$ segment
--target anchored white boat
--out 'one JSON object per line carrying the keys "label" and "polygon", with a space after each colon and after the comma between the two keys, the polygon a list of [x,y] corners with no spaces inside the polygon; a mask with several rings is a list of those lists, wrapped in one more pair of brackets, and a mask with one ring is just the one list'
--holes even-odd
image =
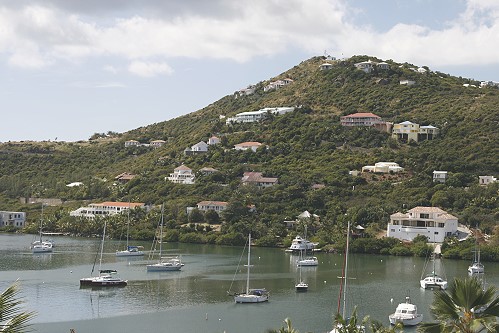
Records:
{"label": "anchored white boat", "polygon": [[469,275],[484,274],[484,265],[481,263],[480,258],[480,248],[478,244],[478,238],[476,242],[475,249],[472,251],[474,252],[474,256],[472,264],[468,267],[468,271]]}
{"label": "anchored white boat", "polygon": [[[308,290],[308,284],[303,280],[302,275],[302,266],[300,265],[298,265],[299,275],[299,281],[296,285],[295,283],[295,290],[298,292],[304,292]],[[300,260],[303,259],[303,251],[300,251]]]}
{"label": "anchored white boat", "polygon": [[99,276],[92,276],[95,266],[95,260],[92,269],[90,277],[80,279],[80,287],[123,287],[127,285],[127,280],[124,280],[117,276],[117,271],[112,269],[101,269],[103,252],[107,222],[104,223],[103,236],[101,242],[100,252],[99,267]]}
{"label": "anchored white boat", "polygon": [[248,239],[248,251],[247,266],[246,291],[242,293],[238,293],[234,294],[234,301],[237,303],[259,303],[268,301],[269,297],[269,292],[264,288],[254,289],[250,289],[250,272],[251,262],[250,264],[251,256],[251,234],[249,234]]}
{"label": "anchored white boat", "polygon": [[317,257],[307,257],[297,261],[297,265],[301,267],[302,266],[318,266],[319,263]]}
{"label": "anchored white boat", "polygon": [[49,253],[53,252],[53,248],[54,246],[53,242],[49,241],[45,241],[41,238],[43,238],[43,231],[42,233],[43,227],[43,210],[44,204],[42,204],[42,208],[40,221],[39,232],[39,240],[35,241],[31,244],[32,253],[34,254],[45,253]]}
{"label": "anchored white boat", "polygon": [[161,211],[160,233],[159,244],[159,258],[158,262],[153,264],[149,264],[146,266],[147,272],[154,272],[175,271],[179,271],[184,265],[179,257],[162,257],[163,230],[164,212],[164,206],[163,204]]}
{"label": "anchored white boat", "polygon": [[[427,257],[430,258],[426,261],[425,266],[423,270],[423,275],[420,280],[420,284],[421,288],[426,289],[440,288],[440,289],[444,290],[446,289],[448,284],[446,280],[441,276],[436,273],[435,261],[436,261],[435,255],[434,254]],[[432,268],[433,266],[431,273],[425,276],[424,275],[425,272],[427,267],[430,260],[432,261]]]}
{"label": "anchored white boat", "polygon": [[423,318],[423,314],[418,314],[416,305],[410,302],[410,297],[406,296],[406,303],[400,303],[393,314],[389,315],[390,324],[394,325],[398,323],[402,323],[402,325],[407,326],[414,326],[420,323]]}
{"label": "anchored white boat", "polygon": [[312,251],[317,245],[317,243],[313,243],[302,237],[298,235],[293,240],[291,245],[288,249],[288,251],[293,252],[298,252],[303,251],[307,252],[308,251]]}
{"label": "anchored white boat", "polygon": [[143,256],[145,252],[141,251],[142,247],[141,246],[137,246],[129,245],[129,237],[130,211],[130,207],[129,205],[127,212],[128,212],[127,223],[126,245],[125,249],[120,251],[118,249],[116,252],[116,256],[120,257],[127,256]]}

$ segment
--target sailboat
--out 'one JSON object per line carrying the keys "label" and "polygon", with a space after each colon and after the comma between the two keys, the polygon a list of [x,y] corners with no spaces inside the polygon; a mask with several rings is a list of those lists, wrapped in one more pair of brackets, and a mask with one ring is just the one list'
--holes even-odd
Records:
{"label": "sailboat", "polygon": [[[297,262],[297,264],[299,267],[304,266],[318,266],[319,263],[317,257],[313,256],[303,258],[302,254],[303,250],[300,250],[300,258]],[[307,228],[305,225],[305,240],[307,236]],[[305,252],[307,251],[305,248]]]}
{"label": "sailboat", "polygon": [[32,251],[33,254],[44,253],[51,253],[53,250],[53,243],[49,241],[43,241],[42,237],[43,223],[43,211],[44,205],[42,202],[42,208],[40,221],[39,232],[39,240],[33,242],[31,247]]}
{"label": "sailboat", "polygon": [[476,239],[474,252],[474,256],[472,264],[468,267],[468,272],[470,276],[477,274],[483,274],[484,272],[484,265],[481,263],[480,258],[480,248],[478,242],[478,236],[477,234]]}
{"label": "sailboat", "polygon": [[[446,290],[448,283],[444,278],[437,274],[435,264],[436,259],[434,253],[428,256],[428,260],[425,263],[420,281],[421,288],[426,289],[441,288],[439,289]],[[432,271],[424,277],[425,272],[426,272],[429,261],[432,261]]]}
{"label": "sailboat", "polygon": [[116,250],[116,255],[117,257],[130,256],[143,256],[145,252],[141,251],[141,247],[137,246],[129,245],[129,235],[130,227],[129,229],[130,219],[130,205],[128,208],[127,225],[126,246],[125,250],[120,251]]}
{"label": "sailboat", "polygon": [[163,232],[164,212],[164,205],[162,205],[161,211],[160,234],[159,245],[160,243],[159,254],[159,258],[157,263],[147,265],[146,268],[148,272],[176,271],[178,271],[185,265],[181,261],[181,259],[177,257],[173,258],[163,258],[162,255]]}
{"label": "sailboat", "polygon": [[[302,265],[298,265],[299,275],[299,281],[295,286],[296,291],[299,292],[304,292],[308,290],[308,284],[302,280]],[[302,258],[302,252],[304,251],[300,251],[300,261]]]}
{"label": "sailboat", "polygon": [[[347,321],[346,313],[347,305],[347,293],[348,271],[348,260],[349,252],[350,230],[350,221],[348,221],[347,228],[347,234],[345,252],[344,260],[340,285],[340,291],[338,296],[337,311],[338,315],[341,311],[342,318]],[[346,328],[341,323],[337,323],[333,329],[328,333],[336,333],[345,332]],[[365,330],[364,326],[357,325],[358,331],[364,332]]]}
{"label": "sailboat", "polygon": [[251,250],[251,234],[249,234],[248,239],[248,247],[247,268],[246,291],[243,293],[235,293],[234,298],[235,303],[259,303],[263,302],[268,301],[269,296],[269,292],[265,288],[255,289],[250,289],[250,284]]}
{"label": "sailboat", "polygon": [[100,252],[99,267],[99,276],[92,276],[94,272],[95,264],[95,260],[91,272],[91,277],[84,278],[80,279],[80,287],[123,287],[127,285],[127,280],[123,280],[116,276],[117,271],[108,269],[105,270],[101,269],[106,229],[107,221],[104,224],[103,234],[101,242]]}

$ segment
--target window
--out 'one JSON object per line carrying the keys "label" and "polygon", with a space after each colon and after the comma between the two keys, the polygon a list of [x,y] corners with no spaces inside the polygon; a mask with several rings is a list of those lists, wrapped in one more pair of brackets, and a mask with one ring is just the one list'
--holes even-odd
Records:
{"label": "window", "polygon": [[429,214],[423,213],[421,213],[420,216],[420,218],[427,219],[429,218]]}
{"label": "window", "polygon": [[395,229],[390,229],[391,232],[395,232]]}
{"label": "window", "polygon": [[440,233],[438,232],[434,232],[435,235],[438,235]]}
{"label": "window", "polygon": [[444,228],[444,225],[446,224],[442,223],[438,223],[438,227],[440,228]]}

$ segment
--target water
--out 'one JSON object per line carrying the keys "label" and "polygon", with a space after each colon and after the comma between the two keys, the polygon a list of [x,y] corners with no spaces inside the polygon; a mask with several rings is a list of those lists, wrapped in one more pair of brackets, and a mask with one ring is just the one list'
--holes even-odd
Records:
{"label": "water", "polygon": [[[37,317],[33,320],[35,333],[67,333],[73,327],[77,333],[92,332],[169,332],[184,333],[191,332],[264,333],[268,329],[281,327],[286,316],[291,318],[294,327],[301,332],[326,332],[331,329],[334,315],[336,311],[343,255],[318,253],[319,267],[304,267],[302,273],[304,280],[310,285],[307,293],[295,293],[294,286],[299,274],[295,262],[297,257],[282,250],[252,247],[252,287],[264,287],[271,291],[270,302],[261,304],[235,304],[227,293],[233,281],[233,291],[241,291],[245,286],[245,266],[240,267],[241,273],[234,274],[239,263],[244,264],[246,257],[241,257],[242,247],[168,243],[163,245],[166,254],[181,254],[185,265],[180,272],[146,273],[147,252],[143,258],[116,258],[114,252],[124,246],[123,242],[107,241],[105,245],[102,268],[117,269],[121,277],[130,281],[126,287],[96,290],[79,288],[79,279],[89,276],[100,245],[100,239],[55,237],[56,247],[52,254],[33,255],[28,248],[33,236],[0,234],[0,289],[3,290],[19,278],[26,309],[37,311]],[[394,312],[396,306],[409,294],[427,322],[431,319],[428,309],[433,299],[432,291],[419,289],[419,280],[424,264],[423,258],[357,255],[351,255],[348,304],[357,304],[360,318],[367,314],[387,326],[389,314]],[[466,276],[468,262],[446,260],[444,268],[448,279]],[[486,263],[486,273],[490,283],[499,284],[499,264]],[[150,243],[138,243],[148,250]],[[415,332],[414,328],[404,331]]]}

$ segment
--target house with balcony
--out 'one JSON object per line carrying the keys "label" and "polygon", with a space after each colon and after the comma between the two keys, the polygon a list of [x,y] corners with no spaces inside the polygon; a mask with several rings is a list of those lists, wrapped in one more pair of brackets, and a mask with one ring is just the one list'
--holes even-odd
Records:
{"label": "house with balcony", "polygon": [[402,240],[412,241],[417,236],[422,235],[427,237],[429,242],[442,243],[445,237],[449,237],[455,234],[458,230],[458,218],[437,207],[426,207],[418,206],[404,213],[398,212],[390,216],[390,221],[387,227],[387,236],[396,238]]}
{"label": "house with balcony", "polygon": [[249,111],[236,114],[234,117],[230,117],[226,119],[226,124],[229,125],[233,123],[249,123],[256,122],[260,121],[264,119],[270,114],[277,115],[281,115],[290,112],[294,111],[295,107],[269,107],[267,108],[263,108],[257,111]]}
{"label": "house with balcony", "polygon": [[322,71],[327,71],[332,69],[333,67],[334,66],[330,63],[324,63],[320,65],[319,68]]}
{"label": "house with balcony", "polygon": [[439,129],[431,125],[425,126],[420,126],[419,124],[408,121],[403,122],[398,124],[394,124],[392,132],[392,138],[402,142],[407,142],[412,141],[417,142],[427,140],[432,140],[437,137],[439,133]]}
{"label": "house with balcony", "polygon": [[235,97],[248,96],[254,94],[256,90],[256,86],[254,85],[250,85],[247,87],[239,90],[234,93]]}
{"label": "house with balcony", "polygon": [[0,227],[4,227],[11,226],[18,228],[22,228],[25,227],[26,223],[26,213],[24,212],[4,211],[0,211]]}
{"label": "house with balcony", "polygon": [[110,216],[122,213],[129,209],[140,208],[145,209],[146,207],[145,203],[125,202],[103,202],[101,203],[94,203],[90,204],[86,207],[81,207],[76,210],[70,212],[70,216],[80,217],[84,217],[89,219],[93,219],[97,216],[105,217],[106,216]]}
{"label": "house with balcony", "polygon": [[219,214],[227,208],[229,204],[228,202],[216,201],[202,201],[198,203],[197,204],[197,209],[203,212],[208,212],[206,211],[212,210]]}
{"label": "house with balcony", "polygon": [[286,79],[274,81],[269,83],[269,84],[264,87],[264,92],[266,92],[272,90],[276,90],[286,86],[294,82],[293,80],[289,78],[284,78]]}
{"label": "house with balcony", "polygon": [[392,123],[384,121],[382,118],[372,113],[355,113],[344,116],[340,117],[340,122],[342,126],[351,127],[364,127],[362,126],[370,127],[374,127],[379,130],[388,132],[391,131]]}
{"label": "house with balcony", "polygon": [[433,171],[433,182],[445,183],[448,176],[448,172],[446,171],[435,171],[437,170]]}
{"label": "house with balcony", "polygon": [[170,173],[169,177],[166,177],[167,180],[174,183],[179,184],[188,184],[190,185],[195,183],[195,175],[193,172],[193,170],[188,167],[184,165],[182,165],[176,168],[175,168],[173,173]]}
{"label": "house with balcony", "polygon": [[130,147],[139,146],[141,145],[139,141],[135,140],[127,140],[127,142],[126,140],[124,144],[125,146],[126,147]]}
{"label": "house with balcony", "polygon": [[244,172],[243,176],[241,180],[242,184],[245,185],[251,184],[256,186],[261,189],[273,186],[277,184],[278,184],[278,178],[270,177],[263,177],[262,173],[260,172]]}

